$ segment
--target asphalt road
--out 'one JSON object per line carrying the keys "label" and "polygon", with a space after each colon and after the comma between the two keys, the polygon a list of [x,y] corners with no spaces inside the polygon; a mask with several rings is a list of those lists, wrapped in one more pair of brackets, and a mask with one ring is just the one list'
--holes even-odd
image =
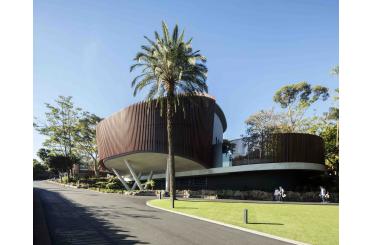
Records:
{"label": "asphalt road", "polygon": [[283,242],[249,233],[171,213],[151,208],[145,205],[149,197],[128,197],[121,195],[100,193],[82,189],[76,189],[38,180],[34,185],[35,192],[40,198],[44,211],[51,238],[53,244],[157,244],[161,245],[174,244],[180,245],[201,244],[206,245],[211,244],[215,245],[224,244],[270,245],[289,244]]}

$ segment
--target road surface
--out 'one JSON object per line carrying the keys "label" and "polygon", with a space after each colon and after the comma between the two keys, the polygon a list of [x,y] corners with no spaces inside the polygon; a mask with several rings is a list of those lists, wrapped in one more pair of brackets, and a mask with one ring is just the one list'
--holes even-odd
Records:
{"label": "road surface", "polygon": [[195,244],[212,245],[227,244],[232,245],[236,244],[259,245],[274,245],[289,244],[284,242],[241,231],[211,223],[151,208],[145,205],[146,201],[154,197],[129,197],[117,194],[106,194],[83,189],[75,189],[44,181],[34,181],[34,192],[40,197],[51,239],[52,244],[95,244],[99,245],[110,244],[151,244],[166,245],[170,244],[185,245]]}

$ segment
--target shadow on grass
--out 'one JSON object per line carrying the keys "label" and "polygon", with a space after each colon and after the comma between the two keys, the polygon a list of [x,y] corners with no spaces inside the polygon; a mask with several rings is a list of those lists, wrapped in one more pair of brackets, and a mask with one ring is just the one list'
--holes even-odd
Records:
{"label": "shadow on grass", "polygon": [[[89,208],[70,201],[58,193],[49,191],[44,189],[33,188],[40,197],[46,218],[46,220],[50,235],[52,244],[109,244],[148,244],[150,243],[138,240],[136,236],[130,235],[129,231],[113,225],[108,219],[120,219],[130,214],[106,212],[104,207],[91,207]],[[142,215],[131,215],[131,217],[138,218],[145,218],[153,219],[157,218],[150,215]],[[105,220],[101,217],[106,214]]]}

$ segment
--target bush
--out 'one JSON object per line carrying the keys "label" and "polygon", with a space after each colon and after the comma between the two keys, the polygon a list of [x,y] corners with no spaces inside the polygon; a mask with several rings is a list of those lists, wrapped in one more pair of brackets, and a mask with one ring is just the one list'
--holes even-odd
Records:
{"label": "bush", "polygon": [[[218,199],[237,199],[248,200],[273,201],[273,193],[257,190],[244,191],[222,190],[200,190],[198,191],[187,191],[189,193],[189,197],[194,198],[207,198],[213,196],[217,196]],[[299,202],[320,202],[321,200],[320,196],[318,191],[308,192],[302,192],[286,191],[284,201]],[[332,192],[328,201],[336,203],[340,202],[339,201],[339,194]],[[184,193],[186,191],[181,191],[180,193]]]}
{"label": "bush", "polygon": [[106,184],[106,188],[109,189],[113,190],[118,189],[122,189],[121,184],[122,183],[113,182],[109,182]]}
{"label": "bush", "polygon": [[251,191],[247,191],[246,194],[246,199],[257,200],[270,201],[274,198],[273,197],[272,193],[257,190],[253,190]]}
{"label": "bush", "polygon": [[69,180],[68,176],[63,176],[61,180],[62,183],[67,184]]}
{"label": "bush", "polygon": [[33,179],[36,180],[41,180],[46,179],[48,178],[50,174],[47,169],[47,166],[43,164],[38,163],[34,163],[36,164],[33,164]]}
{"label": "bush", "polygon": [[106,188],[106,186],[107,182],[101,181],[99,182],[94,183],[94,187],[99,188]]}

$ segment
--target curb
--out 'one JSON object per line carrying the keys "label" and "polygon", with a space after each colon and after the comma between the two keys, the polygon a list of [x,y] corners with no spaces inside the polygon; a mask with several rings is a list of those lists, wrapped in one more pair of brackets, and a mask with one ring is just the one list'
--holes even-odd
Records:
{"label": "curb", "polygon": [[298,245],[310,245],[310,244],[297,241],[273,235],[266,233],[253,230],[233,225],[232,225],[217,221],[192,215],[183,213],[176,211],[166,209],[155,206],[149,203],[151,200],[146,202],[146,205],[153,208],[173,213],[177,214],[207,222],[224,226],[230,228],[235,229],[246,232],[265,237],[293,244]]}

